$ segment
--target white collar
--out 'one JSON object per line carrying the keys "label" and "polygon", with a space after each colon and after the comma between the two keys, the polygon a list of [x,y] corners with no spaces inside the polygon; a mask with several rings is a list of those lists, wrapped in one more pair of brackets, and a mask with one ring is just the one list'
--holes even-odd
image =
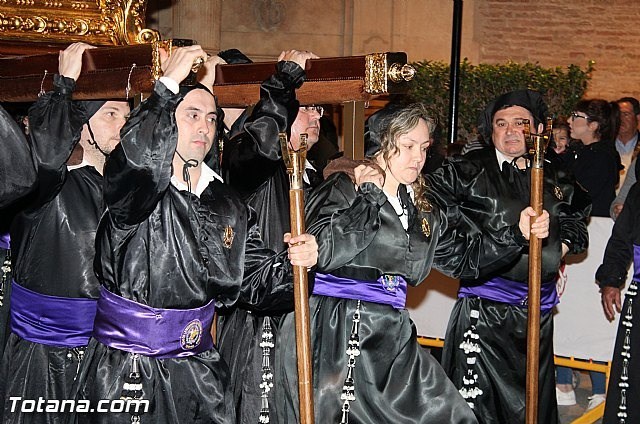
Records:
{"label": "white collar", "polygon": [[511,160],[505,155],[497,149],[495,149],[497,161],[499,166],[499,169],[502,169],[502,164],[505,162],[507,162],[511,167],[513,160]]}
{"label": "white collar", "polygon": [[[309,169],[310,169],[317,172],[316,168],[306,159],[305,160],[305,171]],[[308,184],[310,185],[311,184],[309,180],[309,178],[306,172],[304,172],[303,175],[303,181]]]}
{"label": "white collar", "polygon": [[[408,213],[402,206],[398,197],[396,196],[390,196],[383,191],[389,202],[395,211],[399,218],[405,230],[409,229],[408,228]],[[414,200],[414,191],[411,185],[406,185],[407,191],[412,201]]]}
{"label": "white collar", "polygon": [[67,165],[67,170],[69,171],[87,166],[93,166],[91,165],[83,159],[81,163],[74,165]]}
{"label": "white collar", "polygon": [[[215,179],[217,179],[221,182],[223,182],[223,178],[214,171],[204,163],[199,166],[201,166],[201,174],[196,187],[194,193],[198,198],[202,194],[209,184]],[[188,189],[186,184],[178,180],[176,176],[172,174],[171,181],[172,185],[181,191],[187,191]]]}

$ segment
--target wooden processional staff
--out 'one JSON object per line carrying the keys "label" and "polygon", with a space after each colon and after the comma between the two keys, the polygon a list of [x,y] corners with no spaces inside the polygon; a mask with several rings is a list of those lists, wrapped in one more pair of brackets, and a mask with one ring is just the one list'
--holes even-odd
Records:
{"label": "wooden processional staff", "polygon": [[[526,424],[536,424],[538,419],[538,391],[539,369],[540,325],[540,299],[542,256],[542,240],[530,235],[529,245],[528,312],[526,379]],[[545,130],[542,134],[535,134],[531,133],[528,119],[525,125],[525,139],[531,158],[531,184],[530,205],[539,217],[543,211],[544,153],[552,134],[552,120],[548,118]]]}
{"label": "wooden processional staff", "polygon": [[[310,314],[308,298],[308,278],[306,266],[293,266],[294,284],[294,305],[298,378],[299,402],[301,424],[314,424],[314,418],[311,353],[310,328]],[[296,236],[305,233],[303,177],[305,170],[305,164],[307,148],[307,134],[300,134],[300,146],[298,150],[293,150],[288,141],[286,133],[279,133],[282,154],[290,180],[290,215],[291,235]]]}

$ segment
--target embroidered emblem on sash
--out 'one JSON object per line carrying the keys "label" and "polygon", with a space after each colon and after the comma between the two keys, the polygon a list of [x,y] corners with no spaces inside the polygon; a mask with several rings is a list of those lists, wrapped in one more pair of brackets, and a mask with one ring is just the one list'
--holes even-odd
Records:
{"label": "embroidered emblem on sash", "polygon": [[399,285],[400,283],[400,279],[398,276],[384,275],[382,277],[382,284],[386,291],[394,292]]}
{"label": "embroidered emblem on sash", "polygon": [[230,249],[232,245],[234,238],[234,234],[233,230],[230,225],[229,227],[228,224],[225,229],[223,237],[223,241],[225,248]]}
{"label": "embroidered emblem on sash", "polygon": [[194,319],[187,324],[183,330],[180,338],[180,342],[182,349],[187,350],[193,349],[199,345],[202,339],[203,327],[201,321],[197,319]]}
{"label": "embroidered emblem on sash", "polygon": [[427,219],[426,218],[422,218],[421,227],[423,234],[427,237],[429,237],[431,234],[431,230],[430,225]]}
{"label": "embroidered emblem on sash", "polygon": [[563,200],[563,194],[561,190],[558,186],[555,186],[554,189],[554,193],[556,197],[560,200]]}

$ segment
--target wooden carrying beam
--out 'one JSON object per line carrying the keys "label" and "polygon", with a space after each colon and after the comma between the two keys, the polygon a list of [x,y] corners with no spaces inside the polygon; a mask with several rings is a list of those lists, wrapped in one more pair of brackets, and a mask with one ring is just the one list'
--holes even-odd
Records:
{"label": "wooden carrying beam", "polygon": [[[407,81],[413,77],[414,70],[407,62],[406,53],[376,53],[364,56],[314,59],[307,61],[307,80],[296,94],[302,104],[337,104],[349,101],[365,101],[382,94],[402,92],[406,89]],[[74,97],[78,99],[131,98],[141,94],[149,94],[153,88],[154,78],[159,72],[153,44],[142,44],[117,47],[102,47],[85,51],[82,73],[78,79]],[[52,88],[52,79],[58,68],[58,52],[23,56],[16,55],[16,48],[4,50],[0,47],[0,101],[15,102],[34,101],[41,90],[47,91]],[[259,99],[259,84],[274,73],[276,61],[251,64],[219,65],[216,74],[215,90],[220,105],[224,107],[243,107],[256,103]]]}
{"label": "wooden carrying beam", "polygon": [[[96,99],[120,99],[131,98],[142,93],[150,93],[154,85],[153,70],[153,46],[148,44],[99,48],[88,50],[84,52],[82,73],[77,81],[74,98],[79,100]],[[41,91],[50,91],[53,87],[53,76],[58,70],[58,48],[55,53],[51,53],[22,56],[7,56],[6,50],[0,52],[6,56],[0,56],[0,101],[13,102],[33,102]]]}
{"label": "wooden carrying beam", "polygon": [[[298,100],[303,104],[337,104],[349,101],[367,101],[381,94],[405,92],[407,87],[407,81],[412,79],[415,71],[407,62],[406,53],[399,52],[395,53],[377,53],[361,56],[313,59],[307,61],[305,82],[296,93]],[[220,103],[225,106],[244,106],[256,103],[259,99],[259,84],[275,72],[275,61],[250,64],[224,65],[219,67],[216,73],[215,90]]]}

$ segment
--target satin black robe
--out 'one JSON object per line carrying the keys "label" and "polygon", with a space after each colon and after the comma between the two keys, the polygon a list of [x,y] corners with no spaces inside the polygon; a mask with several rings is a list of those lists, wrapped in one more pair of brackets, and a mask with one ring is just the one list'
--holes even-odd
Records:
{"label": "satin black robe", "polygon": [[[506,226],[495,233],[485,234],[448,226],[445,215],[436,208],[431,213],[417,213],[406,231],[383,191],[367,182],[358,191],[346,173],[337,173],[332,175],[311,194],[307,206],[308,231],[317,237],[319,248],[318,271],[343,277],[374,281],[383,275],[400,275],[411,285],[421,284],[436,260],[448,265],[448,273],[476,277],[479,264],[504,264],[520,252],[522,237],[515,226]],[[415,327],[406,309],[395,309],[388,305],[362,301],[360,321],[360,354],[356,359],[354,373],[356,401],[350,403],[349,423],[476,423],[475,417],[435,359],[417,343]],[[313,377],[316,423],[340,423],[342,402],[340,397],[347,370],[346,351],[357,301],[325,296],[311,295],[310,302]],[[300,422],[296,370],[294,315],[287,314],[282,324],[280,341],[276,346],[276,384],[284,386],[286,390],[276,392],[278,423],[289,424]],[[430,230],[427,236],[423,229],[422,218],[427,220]],[[503,246],[503,254],[496,256],[495,242]]]}
{"label": "satin black robe", "polygon": [[[93,167],[87,166],[68,171],[66,163],[80,137],[82,126],[88,121],[84,105],[71,101],[71,94],[75,86],[74,80],[55,75],[54,90],[39,98],[29,111],[31,148],[36,176],[28,195],[20,200],[22,209],[14,218],[10,230],[13,261],[13,278],[25,288],[46,295],[75,298],[97,298],[99,285],[93,270],[95,235],[99,219],[104,210],[102,202],[102,177]],[[72,382],[77,374],[80,350],[37,344],[23,339],[12,333],[7,341],[0,373],[0,393],[5,423],[22,422],[60,422],[61,416],[51,413],[11,413],[9,396],[19,396],[25,399],[70,399]],[[23,168],[14,168],[18,172]]]}
{"label": "satin black robe", "polygon": [[[0,105],[0,236],[8,234],[10,224],[16,209],[20,206],[18,200],[22,198],[33,189],[36,177],[36,173],[31,156],[31,151],[23,132],[13,118]],[[0,289],[4,295],[4,299],[0,300],[0,361],[3,355],[5,343],[9,334],[9,302],[11,290],[11,270],[6,273],[0,269]],[[0,262],[10,261],[10,250],[0,247]]]}
{"label": "satin black robe", "polygon": [[[640,422],[640,405],[637,401],[640,396],[640,312],[637,305],[637,293],[640,282],[640,263],[634,263],[634,281],[626,292],[615,343],[603,422],[605,424],[617,424],[621,423],[619,413],[626,413],[626,423]],[[596,272],[596,278],[601,287],[608,286],[622,288],[626,281],[627,270],[630,263],[634,262],[634,246],[640,246],[640,186],[636,183],[629,192],[622,211],[616,221],[604,254],[603,262]],[[624,389],[624,394],[626,409],[621,408]]]}
{"label": "satin black robe", "polygon": [[[0,106],[0,235],[8,234],[11,221],[16,210],[20,208],[19,200],[33,190],[36,177],[35,169],[31,155],[31,150],[23,132],[11,115]],[[5,343],[9,335],[9,309],[12,272],[5,273],[0,269],[0,290],[3,294],[3,298],[0,302],[0,362],[3,355]],[[10,250],[0,247],[0,262],[10,261]]]}
{"label": "satin black robe", "polygon": [[[480,396],[468,399],[481,423],[524,423],[525,391],[526,331],[527,325],[526,308],[475,297],[459,298],[453,309],[446,334],[442,360],[444,368],[457,388],[462,388],[469,368],[479,376],[477,386],[484,392]],[[516,220],[519,214],[529,203],[529,171],[520,171],[507,164],[500,170],[493,146],[448,159],[442,168],[428,176],[430,199],[445,208],[451,225],[470,221],[486,231],[492,231]],[[556,278],[561,259],[561,242],[570,247],[570,253],[579,253],[586,249],[588,242],[586,222],[590,207],[590,200],[587,194],[577,186],[571,175],[545,163],[544,208],[550,215],[550,236],[543,241],[542,258],[542,282]],[[557,423],[552,335],[553,331],[552,314],[543,314],[541,321],[540,365],[539,382],[539,423]],[[481,278],[500,277],[525,284],[528,279],[528,250],[523,250],[522,254],[498,271],[480,268]],[[471,368],[467,365],[467,356],[461,346],[466,334],[472,327],[479,336],[480,351],[475,366]],[[471,315],[471,310],[480,310],[480,316],[476,323]]]}
{"label": "satin black robe", "polygon": [[[10,333],[10,328],[9,324],[10,319],[9,315],[12,273],[11,269],[10,246],[7,248],[3,245],[0,249],[0,261],[2,262],[2,266],[0,269],[0,287],[2,298],[0,301],[0,363],[3,355],[6,342]],[[4,235],[8,235],[8,230],[4,231],[0,229],[0,238]],[[4,217],[0,214],[0,220]]]}
{"label": "satin black robe", "polygon": [[[284,249],[283,234],[290,231],[289,204],[289,179],[282,156],[279,138],[279,132],[288,132],[298,113],[299,105],[294,91],[301,85],[304,79],[304,70],[293,62],[278,62],[276,73],[261,84],[261,97],[242,126],[242,132],[231,139],[224,150],[223,171],[225,182],[236,189],[257,214],[258,225],[264,241],[272,250]],[[254,424],[258,422],[261,406],[262,354],[261,342],[264,320],[269,319],[275,344],[278,342],[278,327],[281,314],[293,310],[293,293],[284,293],[272,306],[274,311],[267,316],[239,308],[221,314],[219,322],[219,346],[222,357],[229,363],[237,414],[237,422],[243,424]],[[270,417],[275,417],[273,395],[278,388],[274,385],[269,394]],[[274,367],[274,348],[270,355],[270,365]]]}
{"label": "satin black robe", "polygon": [[5,109],[0,106],[0,147],[2,154],[0,154],[0,211],[13,203],[33,190],[36,177],[36,171],[32,160],[30,147],[23,132],[10,114]]}
{"label": "satin black robe", "polygon": [[[200,307],[215,299],[216,307],[238,306],[258,311],[261,307],[270,305],[282,290],[291,291],[291,267],[285,251],[277,255],[262,245],[255,215],[231,188],[217,180],[210,183],[199,198],[170,184],[173,158],[177,142],[177,128],[173,114],[182,97],[172,93],[158,81],[151,97],[133,112],[121,132],[121,143],[110,156],[105,167],[105,196],[108,212],[101,222],[96,239],[96,271],[101,284],[115,294],[142,304],[158,308],[185,309]],[[184,358],[156,359],[140,355],[143,399],[150,399],[150,410],[141,417],[143,423],[234,423],[235,417],[228,368],[215,347],[200,354]],[[130,372],[130,354],[104,345],[91,338],[78,379],[78,398],[89,400],[94,407],[100,399],[119,399],[126,375]],[[131,418],[127,413],[78,415],[73,421],[93,423],[129,423]],[[227,226],[233,229],[233,241],[229,247],[225,246],[224,236]]]}

